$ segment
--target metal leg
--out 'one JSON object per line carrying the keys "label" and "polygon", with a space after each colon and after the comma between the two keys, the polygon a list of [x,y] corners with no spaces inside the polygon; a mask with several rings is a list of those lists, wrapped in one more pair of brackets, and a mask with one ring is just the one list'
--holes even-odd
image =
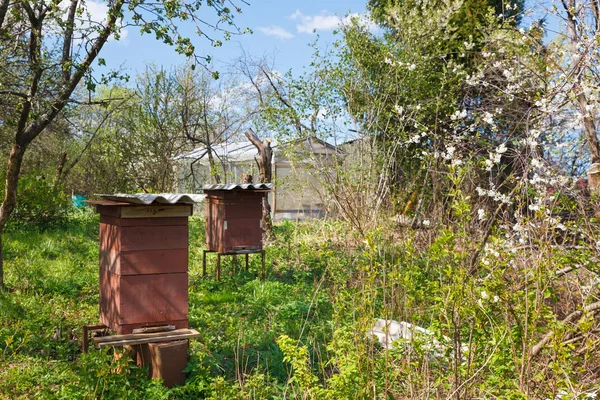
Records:
{"label": "metal leg", "polygon": [[202,277],[205,278],[206,276],[206,253],[208,252],[207,250],[203,250],[203,268]]}
{"label": "metal leg", "polygon": [[262,279],[264,282],[265,278],[265,250],[263,250],[261,251],[261,255],[262,273]]}
{"label": "metal leg", "polygon": [[217,253],[217,257],[216,272],[216,280],[219,281],[220,281],[220,269],[221,257],[221,253]]}
{"label": "metal leg", "polygon": [[246,272],[248,272],[249,268],[249,254],[245,254],[245,264]]}

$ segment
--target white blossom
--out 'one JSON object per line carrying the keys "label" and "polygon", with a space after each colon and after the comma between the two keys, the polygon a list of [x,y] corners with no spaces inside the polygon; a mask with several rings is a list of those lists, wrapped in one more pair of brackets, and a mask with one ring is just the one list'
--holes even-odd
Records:
{"label": "white blossom", "polygon": [[479,220],[483,220],[485,217],[485,210],[481,209],[478,209],[478,218]]}

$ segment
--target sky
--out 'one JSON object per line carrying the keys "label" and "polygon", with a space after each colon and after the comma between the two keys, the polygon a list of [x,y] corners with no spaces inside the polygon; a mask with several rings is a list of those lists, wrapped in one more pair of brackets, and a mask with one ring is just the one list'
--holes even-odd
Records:
{"label": "sky", "polygon": [[[233,37],[228,41],[224,41],[222,47],[213,48],[206,39],[191,37],[199,55],[210,55],[213,60],[211,69],[222,70],[242,55],[242,51],[253,57],[272,56],[275,62],[274,68],[280,71],[292,70],[300,72],[303,66],[308,66],[313,50],[309,47],[316,37],[314,30],[319,34],[319,41],[322,46],[335,40],[333,32],[338,26],[342,18],[349,13],[365,13],[367,0],[248,0],[249,6],[239,1],[234,2],[242,7],[242,13],[235,16],[236,25],[241,28],[250,28],[254,33]],[[121,34],[121,40],[110,40],[100,55],[106,60],[108,69],[116,69],[133,77],[144,70],[146,64],[151,63],[161,66],[168,67],[185,63],[187,58],[176,53],[174,49],[156,40],[153,35],[141,35],[137,27],[127,27]],[[98,12],[102,14],[102,4],[99,0],[95,5],[91,2]],[[194,29],[189,25],[189,34],[194,35]],[[210,10],[210,18],[217,14]]]}

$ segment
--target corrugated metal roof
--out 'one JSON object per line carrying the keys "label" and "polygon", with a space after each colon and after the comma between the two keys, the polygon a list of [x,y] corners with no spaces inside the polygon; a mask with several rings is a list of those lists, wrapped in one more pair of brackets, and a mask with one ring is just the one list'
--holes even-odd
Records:
{"label": "corrugated metal roof", "polygon": [[274,187],[272,183],[247,184],[239,184],[231,183],[229,184],[208,184],[203,186],[203,191],[220,190],[270,190]]}
{"label": "corrugated metal roof", "polygon": [[134,204],[141,204],[148,205],[153,203],[158,204],[192,204],[201,202],[207,196],[203,194],[175,194],[171,193],[151,194],[144,193],[130,194],[116,193],[118,194],[99,194],[98,196],[108,200],[131,203]]}

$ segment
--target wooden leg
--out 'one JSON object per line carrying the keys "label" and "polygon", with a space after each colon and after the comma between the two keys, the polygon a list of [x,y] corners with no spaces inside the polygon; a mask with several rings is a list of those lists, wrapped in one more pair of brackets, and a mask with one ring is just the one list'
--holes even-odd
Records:
{"label": "wooden leg", "polygon": [[203,268],[202,277],[205,278],[206,276],[206,256],[207,250],[203,250]]}
{"label": "wooden leg", "polygon": [[221,253],[217,253],[216,273],[216,280],[219,281],[220,281],[220,269],[221,257]]}
{"label": "wooden leg", "polygon": [[94,325],[84,325],[83,327],[82,350],[83,354],[88,352],[89,342],[89,334],[91,331],[95,331],[105,329],[107,328],[107,326],[103,324],[98,324]]}
{"label": "wooden leg", "polygon": [[88,327],[84,325],[82,331],[83,329],[82,335],[83,333],[82,342],[82,351],[83,353],[87,353],[88,351],[89,335],[88,337]]}
{"label": "wooden leg", "polygon": [[248,272],[249,268],[249,254],[245,254],[245,262],[246,272]]}
{"label": "wooden leg", "polygon": [[263,250],[261,251],[261,255],[262,273],[262,279],[264,282],[265,278],[265,250]]}

